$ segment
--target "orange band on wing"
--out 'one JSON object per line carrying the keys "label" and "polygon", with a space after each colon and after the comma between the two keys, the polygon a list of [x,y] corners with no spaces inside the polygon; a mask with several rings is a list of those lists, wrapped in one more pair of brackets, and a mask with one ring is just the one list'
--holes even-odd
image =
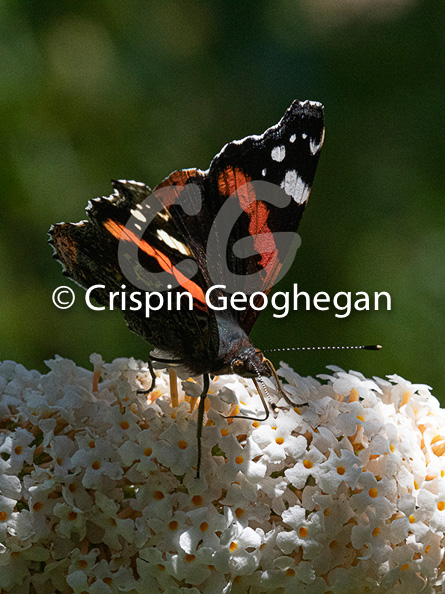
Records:
{"label": "orange band on wing", "polygon": [[182,288],[189,292],[194,298],[204,304],[206,304],[205,299],[205,295],[201,287],[189,279],[176,269],[169,258],[159,250],[153,247],[144,240],[137,237],[133,232],[129,230],[121,223],[109,219],[104,222],[105,228],[115,237],[121,241],[127,241],[133,243],[146,254],[151,257],[155,258],[157,262],[163,270],[174,276]]}
{"label": "orange band on wing", "polygon": [[248,182],[253,180],[244,172],[238,168],[228,167],[220,172],[218,179],[218,190],[220,194],[224,197],[228,197],[233,194]]}
{"label": "orange band on wing", "polygon": [[236,168],[228,167],[219,173],[218,184],[218,189],[221,195],[226,196],[232,195],[237,191],[240,205],[249,218],[249,234],[255,237],[254,242],[254,246],[260,257],[258,265],[269,271],[264,281],[265,283],[270,281],[278,272],[279,261],[277,248],[272,231],[268,225],[269,209],[264,202],[255,199],[255,192],[254,187],[247,185],[251,178],[240,169]]}

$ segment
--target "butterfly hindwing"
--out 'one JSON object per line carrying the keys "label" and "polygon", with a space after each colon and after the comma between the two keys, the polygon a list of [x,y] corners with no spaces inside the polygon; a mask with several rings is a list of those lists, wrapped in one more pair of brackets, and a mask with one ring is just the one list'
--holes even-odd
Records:
{"label": "butterfly hindwing", "polygon": [[[195,365],[194,359],[203,359],[199,347],[206,353],[217,352],[218,343],[213,313],[205,305],[204,291],[205,283],[198,266],[193,280],[184,279],[175,266],[183,259],[195,260],[195,256],[169,213],[145,184],[120,180],[113,183],[116,191],[112,196],[91,201],[87,211],[91,221],[83,221],[79,224],[63,223],[55,225],[50,229],[51,241],[55,249],[55,256],[64,265],[64,273],[86,289],[94,285],[101,285],[105,288],[94,289],[92,296],[103,305],[108,305],[110,292],[124,292],[128,295],[135,291],[162,291],[167,304],[167,292],[172,295],[172,304],[176,304],[176,295],[187,290],[193,297],[193,309],[189,311],[187,301],[183,301],[179,311],[174,307],[168,312],[166,306],[158,311],[150,311],[149,320],[145,315],[145,308],[135,311],[123,308],[126,321],[129,327],[147,341],[176,358],[182,358],[186,352]],[[136,244],[137,261],[130,263],[134,268],[139,267],[154,274],[149,284],[139,275],[139,281],[147,284],[134,284],[124,275],[118,259],[119,242]],[[133,226],[131,212],[133,219],[143,224],[144,212],[149,212],[150,208],[158,210],[158,214],[142,232]],[[160,286],[155,285],[158,273],[166,273],[172,284],[177,284],[178,277],[186,286],[179,285],[168,291],[164,283]],[[121,308],[121,300],[117,296],[116,303]],[[196,345],[196,352],[189,346]]]}

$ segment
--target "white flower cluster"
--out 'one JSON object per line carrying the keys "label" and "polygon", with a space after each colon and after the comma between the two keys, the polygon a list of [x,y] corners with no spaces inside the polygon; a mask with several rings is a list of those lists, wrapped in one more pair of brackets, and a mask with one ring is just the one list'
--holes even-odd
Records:
{"label": "white flower cluster", "polygon": [[[301,377],[285,365],[279,371],[294,408],[282,400],[266,422],[224,418],[239,411],[260,417],[265,414],[252,382],[231,375],[212,379],[202,440],[201,478],[196,478],[197,446],[196,434],[198,382],[190,379],[181,383],[171,402],[168,372],[157,371],[157,387],[148,397],[137,391],[150,385],[149,372],[133,360],[117,360],[107,365],[95,354],[93,373],[61,358],[48,362],[51,371],[46,376],[9,361],[0,364],[0,589],[1,593],[150,594],[288,593],[444,592],[445,468],[445,414],[426,386],[414,385],[395,375],[387,381],[365,379],[361,374],[334,368],[319,381]],[[272,394],[274,385],[266,380]]]}

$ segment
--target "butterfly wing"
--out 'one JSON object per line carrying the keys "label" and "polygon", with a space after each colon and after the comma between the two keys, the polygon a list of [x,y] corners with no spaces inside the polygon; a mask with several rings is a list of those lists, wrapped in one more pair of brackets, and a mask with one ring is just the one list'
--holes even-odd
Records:
{"label": "butterfly wing", "polygon": [[[184,258],[193,263],[195,255],[169,213],[168,209],[148,187],[138,182],[114,181],[115,192],[112,196],[91,201],[87,209],[90,220],[76,224],[64,223],[54,225],[50,231],[50,242],[54,245],[55,256],[64,265],[64,273],[86,289],[100,284],[91,294],[100,304],[109,305],[109,292],[119,293],[116,303],[123,311],[128,326],[143,338],[158,348],[184,361],[193,372],[200,373],[199,362],[205,360],[204,352],[210,358],[215,357],[218,349],[218,335],[213,313],[207,307],[205,301],[205,281],[197,265],[193,280],[181,272],[180,265]],[[166,311],[166,306],[157,311],[150,311],[150,318],[146,319],[144,302],[139,310],[129,309],[128,297],[132,292],[162,291],[167,304],[167,293],[172,296],[173,309]],[[185,290],[193,296],[193,308],[190,312],[184,301],[180,310],[175,309],[176,295]],[[121,297],[123,291],[127,295],[125,308]],[[133,247],[133,251],[125,252],[125,246]],[[174,286],[169,291],[167,282]],[[123,245],[124,254],[118,252]],[[151,211],[155,212],[149,221]]]}
{"label": "butterfly wing", "polygon": [[[297,245],[289,250],[308,200],[324,138],[323,106],[319,103],[294,101],[279,122],[259,136],[249,136],[239,141],[230,142],[216,155],[207,171],[194,169],[174,172],[156,188],[196,186],[203,200],[203,208],[192,218],[175,208],[170,209],[173,217],[197,255],[198,263],[208,286],[219,284],[227,286],[229,293],[239,289],[245,293],[260,291],[267,294],[278,278],[290,268]],[[232,313],[245,331],[249,333],[260,311],[247,307],[244,311]],[[239,250],[240,240],[244,241],[244,248]]]}

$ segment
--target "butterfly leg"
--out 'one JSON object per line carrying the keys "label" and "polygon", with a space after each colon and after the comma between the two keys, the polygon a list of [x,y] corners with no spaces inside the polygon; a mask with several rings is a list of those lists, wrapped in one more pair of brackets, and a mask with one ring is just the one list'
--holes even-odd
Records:
{"label": "butterfly leg", "polygon": [[202,452],[201,441],[204,418],[205,406],[205,402],[209,388],[209,375],[204,373],[203,378],[203,388],[202,392],[200,396],[200,400],[198,410],[197,438],[197,446],[198,452],[197,467],[196,478],[200,478],[200,471]]}
{"label": "butterfly leg", "polygon": [[139,394],[147,394],[153,391],[155,387],[156,383],[156,376],[150,357],[148,357],[148,365],[152,381],[149,389],[145,390],[137,390],[138,395]]}

